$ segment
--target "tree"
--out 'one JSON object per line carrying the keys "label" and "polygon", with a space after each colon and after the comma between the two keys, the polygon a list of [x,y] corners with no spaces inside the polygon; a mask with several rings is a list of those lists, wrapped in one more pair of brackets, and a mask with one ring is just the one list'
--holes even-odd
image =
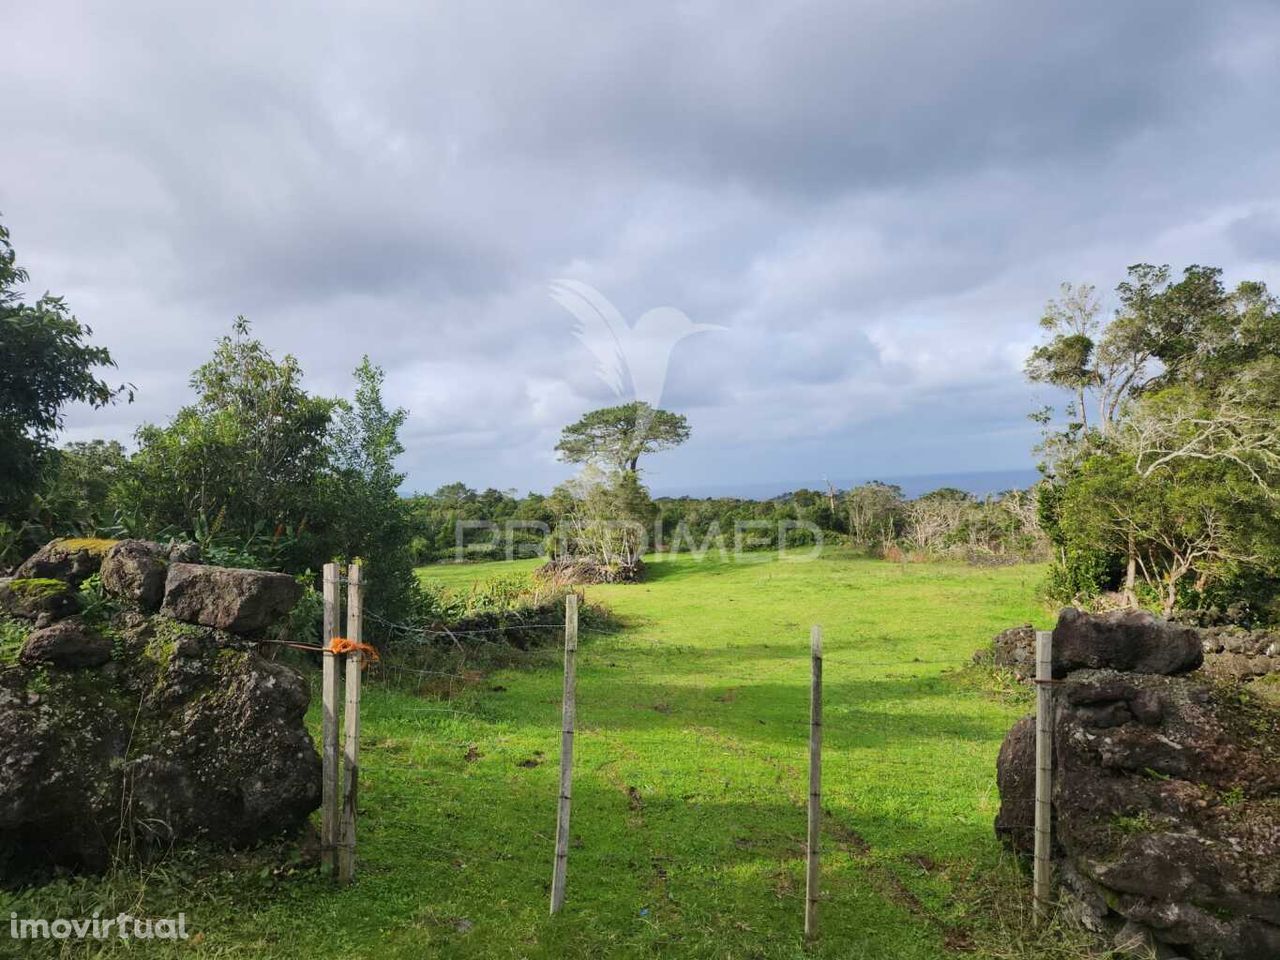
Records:
{"label": "tree", "polygon": [[62,298],[46,293],[33,303],[24,303],[17,288],[28,281],[28,273],[18,266],[7,228],[0,224],[0,518],[23,518],[53,447],[54,437],[63,424],[66,404],[80,401],[98,409],[123,397],[133,400],[131,385],[111,386],[94,374],[95,368],[116,366],[107,348],[90,345],[91,328],[76,321]]}
{"label": "tree", "polygon": [[1098,373],[1094,365],[1097,335],[1099,328],[1098,314],[1100,308],[1092,286],[1064,283],[1061,288],[1061,298],[1048,303],[1040,321],[1041,327],[1051,335],[1046,343],[1034,349],[1026,364],[1027,377],[1033,382],[1046,383],[1072,392],[1076,398],[1067,412],[1076,427],[1087,430],[1089,426],[1087,393],[1097,383]]}
{"label": "tree", "polygon": [[1230,292],[1222,285],[1220,269],[1194,265],[1184,269],[1182,279],[1172,284],[1168,265],[1137,264],[1128,268],[1127,277],[1116,288],[1118,307],[1113,318],[1104,325],[1099,319],[1100,305],[1091,286],[1063,284],[1060,298],[1049,302],[1040,322],[1050,339],[1033,350],[1025,366],[1028,379],[1070,391],[1073,395],[1063,436],[1082,442],[1091,434],[1109,436],[1115,424],[1125,417],[1127,405],[1145,394],[1178,384],[1193,384],[1215,392],[1247,366],[1273,354],[1280,337],[1280,313],[1264,284],[1246,281]]}
{"label": "tree", "polygon": [[559,545],[564,556],[589,558],[605,568],[623,572],[626,579],[635,571],[649,543],[648,532],[656,514],[655,506],[635,472],[626,470],[607,472],[589,464],[579,475],[556,489],[551,498],[553,508],[559,515]]}
{"label": "tree", "polygon": [[[1273,567],[1280,548],[1280,527],[1274,517],[1256,514],[1257,506],[1225,474],[1221,464],[1186,462],[1157,479],[1145,478],[1135,470],[1131,456],[1120,454],[1095,454],[1080,464],[1060,504],[1061,527],[1068,543],[1077,548],[1087,545],[1132,558],[1134,574],[1149,588],[1167,617],[1190,591],[1202,595],[1217,582],[1243,567]],[[1132,593],[1136,584],[1126,583],[1126,591]]]}
{"label": "tree", "polygon": [[100,440],[73,442],[51,453],[39,487],[33,499],[32,517],[40,522],[48,537],[71,535],[90,536],[112,526],[114,505],[112,497],[114,487],[124,475],[128,460],[127,452],[120,442]]}
{"label": "tree", "polygon": [[366,565],[367,603],[383,616],[403,621],[412,617],[417,583],[411,546],[414,533],[409,504],[397,492],[406,477],[396,469],[396,460],[405,450],[398,436],[408,416],[403,408],[387,409],[382,394],[384,374],[366,355],[354,373],[357,387],[354,402],[340,401],[330,443],[329,504],[328,537],[347,558],[361,557]]}
{"label": "tree", "polygon": [[880,482],[871,482],[853,488],[846,492],[844,499],[848,515],[849,532],[854,543],[862,547],[869,547],[878,542],[892,540],[903,513],[903,494],[900,487]]}
{"label": "tree", "polygon": [[[1137,602],[1142,584],[1166,614],[1180,604],[1202,604],[1213,596],[1232,605],[1248,592],[1251,604],[1280,593],[1280,538],[1275,505],[1280,493],[1280,306],[1261,283],[1247,282],[1228,292],[1218,269],[1191,265],[1174,284],[1168,267],[1138,264],[1117,288],[1119,309],[1108,324],[1098,324],[1096,300],[1072,295],[1051,306],[1043,323],[1054,335],[1027,361],[1030,378],[1075,391],[1072,409],[1096,400],[1095,416],[1073,418],[1054,433],[1046,416],[1045,471],[1052,481],[1042,489],[1041,518],[1061,553],[1051,575],[1061,597],[1119,588],[1130,602]],[[1071,337],[1081,337],[1079,368],[1061,361]]]}
{"label": "tree", "polygon": [[1134,469],[1146,479],[1180,461],[1196,460],[1231,464],[1267,493],[1280,496],[1280,361],[1274,358],[1248,366],[1220,386],[1217,395],[1201,386],[1172,386],[1157,392],[1135,404],[1124,426],[1123,441],[1135,458]]}
{"label": "tree", "polygon": [[288,568],[305,567],[316,555],[316,539],[325,521],[321,483],[328,464],[327,436],[336,401],[309,395],[302,386],[302,369],[291,354],[277,362],[261,342],[251,337],[247,321],[239,317],[232,334],[218,340],[212,359],[194,372],[190,380],[197,401],[179,411],[167,426],[143,425],[136,434],[139,445],[117,494],[123,509],[138,530],[155,533],[166,528],[191,534],[199,529],[244,542],[264,539],[284,552],[276,559]]}
{"label": "tree", "polygon": [[966,515],[976,504],[971,494],[954,488],[942,488],[909,502],[906,509],[907,537],[912,545],[923,552],[930,553],[946,545],[950,537],[962,528]]}
{"label": "tree", "polygon": [[565,427],[556,448],[562,460],[573,463],[596,463],[619,470],[637,474],[639,458],[643,455],[677,447],[689,439],[690,429],[685,416],[654,408],[645,402],[636,401],[619,406],[592,411],[570,426]]}

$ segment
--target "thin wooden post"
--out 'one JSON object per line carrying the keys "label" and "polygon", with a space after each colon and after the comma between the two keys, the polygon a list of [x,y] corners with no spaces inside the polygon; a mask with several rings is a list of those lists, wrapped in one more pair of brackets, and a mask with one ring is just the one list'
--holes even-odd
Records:
{"label": "thin wooden post", "polygon": [[811,627],[811,709],[810,714],[808,827],[806,877],[806,898],[804,932],[806,939],[815,939],[818,934],[818,913],[820,894],[821,774],[822,724],[822,630],[818,624]]}
{"label": "thin wooden post", "polygon": [[[344,759],[344,781],[338,864],[339,882],[345,886],[354,880],[356,860],[356,831],[358,799],[361,678],[363,667],[363,654],[356,649],[345,654]],[[362,642],[362,603],[363,585],[361,564],[355,563],[348,567],[347,622],[347,639],[358,643]]]}
{"label": "thin wooden post", "polygon": [[571,592],[565,598],[565,626],[564,681],[562,707],[562,729],[559,788],[555,850],[555,859],[552,883],[550,912],[554,914],[560,911],[564,904],[569,840],[574,738],[576,719],[576,653],[578,637],[578,596]]}
{"label": "thin wooden post", "polygon": [[1036,635],[1037,668],[1036,761],[1034,841],[1034,872],[1033,883],[1036,915],[1042,920],[1048,916],[1051,904],[1051,845],[1053,745],[1052,631],[1038,631]]}
{"label": "thin wooden post", "polygon": [[338,731],[339,679],[337,657],[327,649],[331,640],[339,635],[340,598],[339,591],[339,566],[328,562],[323,569],[323,645],[326,649],[322,656],[322,796],[321,851],[322,867],[329,872],[336,869],[336,846],[338,830],[339,764]]}

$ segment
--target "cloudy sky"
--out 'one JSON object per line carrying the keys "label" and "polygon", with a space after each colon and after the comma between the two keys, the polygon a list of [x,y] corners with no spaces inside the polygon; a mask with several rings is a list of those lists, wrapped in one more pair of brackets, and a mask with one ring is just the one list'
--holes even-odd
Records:
{"label": "cloudy sky", "polygon": [[1019,373],[1043,305],[1064,279],[1112,288],[1129,262],[1209,263],[1280,286],[1280,8],[1274,3],[961,1],[846,2],[525,3],[513,2],[298,4],[133,2],[67,4],[7,3],[0,38],[3,144],[0,148],[0,210],[35,290],[62,293],[139,389],[133,406],[71,414],[68,436],[128,438],[139,421],[165,421],[189,396],[186,378],[240,313],[276,353],[296,353],[315,392],[349,393],[350,371],[365,352],[386,369],[390,399],[410,409],[404,464],[413,490],[460,478],[474,485],[545,489],[569,473],[551,454],[560,426],[615,398],[548,284],[559,278],[591,285],[632,323],[654,307],[676,307],[695,322],[724,326],[675,345],[662,403],[689,416],[694,436],[686,448],[651,459],[648,481],[665,490],[1030,467],[1036,432],[1024,414],[1045,400]]}

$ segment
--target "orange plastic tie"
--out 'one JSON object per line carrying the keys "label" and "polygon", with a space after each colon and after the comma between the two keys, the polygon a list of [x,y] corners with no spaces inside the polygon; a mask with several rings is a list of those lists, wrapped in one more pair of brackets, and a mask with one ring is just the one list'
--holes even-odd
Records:
{"label": "orange plastic tie", "polygon": [[371,645],[341,637],[331,638],[327,651],[336,655],[354,652],[359,652],[365,656],[361,667],[367,667],[368,662],[381,660],[378,651]]}

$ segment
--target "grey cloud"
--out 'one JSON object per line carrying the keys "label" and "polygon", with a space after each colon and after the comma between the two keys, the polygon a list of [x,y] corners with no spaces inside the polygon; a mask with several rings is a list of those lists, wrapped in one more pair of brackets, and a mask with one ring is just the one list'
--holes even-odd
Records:
{"label": "grey cloud", "polygon": [[1270,209],[1251,212],[1232,223],[1228,231],[1230,239],[1241,256],[1253,260],[1280,261],[1280,210]]}
{"label": "grey cloud", "polygon": [[653,463],[667,484],[715,479],[722,470],[770,479],[780,466],[801,477],[1026,465],[1035,432],[1022,416],[1037,401],[1018,369],[1040,308],[1064,278],[1111,287],[1129,261],[1215,262],[1280,285],[1274,171],[1280,146],[1280,14],[1264,3],[971,3],[701,2],[676,6],[336,3],[305,10],[228,2],[199,8],[128,0],[110,8],[44,3],[14,10],[0,39],[0,81],[11,94],[0,166],[0,209],[37,287],[63,293],[140,388],[134,407],[72,412],[73,435],[129,436],[138,420],[163,420],[186,399],[185,377],[241,312],[275,351],[297,353],[316,391],[344,392],[361,353],[386,366],[390,399],[411,408],[405,465],[414,488],[459,478],[478,484],[546,488],[567,473],[550,452],[560,425],[613,399],[545,285],[566,276],[597,286],[630,319],[665,304],[729,330],[682,343],[671,364],[667,401],[692,417],[692,444]]}

